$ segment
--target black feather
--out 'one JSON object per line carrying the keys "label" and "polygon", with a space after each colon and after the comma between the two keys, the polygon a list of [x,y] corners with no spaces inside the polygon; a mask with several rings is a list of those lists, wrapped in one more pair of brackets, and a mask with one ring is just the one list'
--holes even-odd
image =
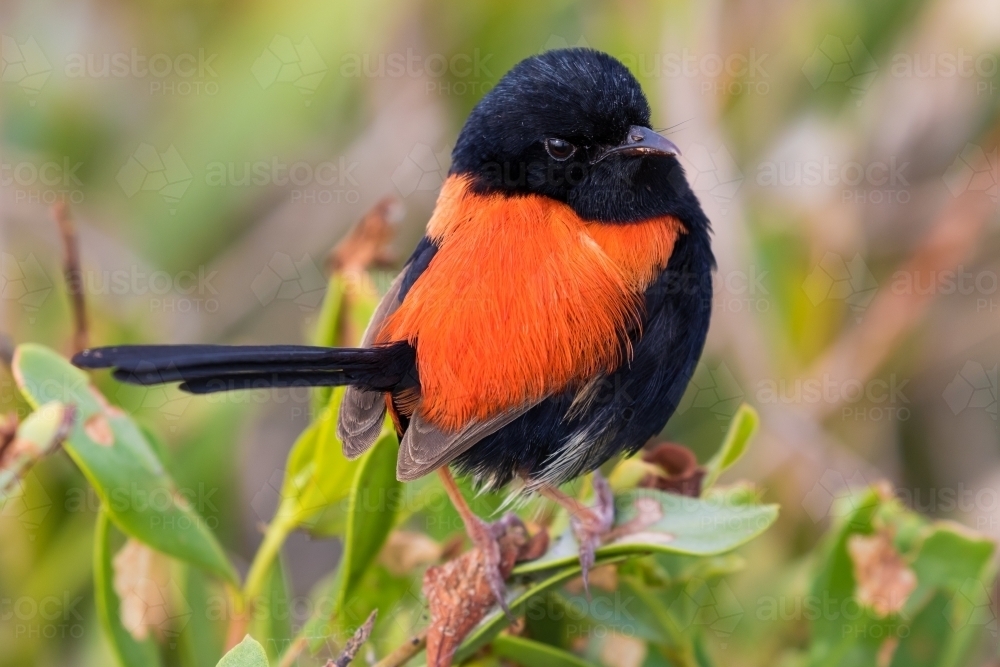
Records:
{"label": "black feather", "polygon": [[152,385],[182,381],[181,389],[195,393],[204,393],[261,387],[353,385],[380,391],[390,391],[405,381],[412,374],[415,363],[415,350],[404,341],[368,348],[329,348],[302,346],[145,345],[98,348],[86,350],[74,356],[73,364],[86,369],[112,368],[115,379],[132,384]]}

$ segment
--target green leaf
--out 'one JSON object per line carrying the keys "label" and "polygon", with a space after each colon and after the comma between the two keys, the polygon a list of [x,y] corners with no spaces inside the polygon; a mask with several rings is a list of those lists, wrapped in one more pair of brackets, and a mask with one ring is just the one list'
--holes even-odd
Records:
{"label": "green leaf", "polygon": [[217,667],[268,667],[269,664],[266,653],[261,645],[247,634],[242,641],[223,656],[221,660],[217,663]]}
{"label": "green leaf", "polygon": [[4,466],[0,471],[0,502],[13,491],[18,482],[31,465],[54,449],[65,435],[68,429],[69,421],[73,416],[73,408],[56,401],[52,401],[42,406],[28,416],[17,428],[14,441],[10,443],[4,453]]}
{"label": "green leaf", "polygon": [[185,623],[178,638],[179,648],[178,652],[184,667],[213,667],[223,654],[228,615],[215,613],[217,604],[224,594],[220,587],[201,570],[186,564],[178,563],[182,585],[182,594],[192,612],[190,620]]}
{"label": "green leaf", "polygon": [[918,555],[912,566],[918,580],[918,589],[910,596],[911,600],[919,599],[924,592],[937,588],[942,588],[950,593],[958,592],[969,580],[980,581],[986,568],[993,558],[997,545],[987,536],[975,533],[957,524],[946,522],[936,522],[930,526],[931,531],[920,547]]}
{"label": "green leaf", "polygon": [[[654,520],[633,532],[600,547],[595,554],[600,558],[621,555],[632,555],[657,552],[707,556],[728,552],[759,535],[776,520],[778,513],[777,505],[749,505],[712,502],[708,500],[684,497],[649,489],[637,489],[617,496],[615,529],[624,527],[637,518],[637,503],[647,508]],[[539,559],[519,565],[515,570],[516,575],[569,565],[578,560],[578,547],[571,531],[567,530],[553,544],[546,555]]]}
{"label": "green leaf", "polygon": [[[993,617],[989,607],[995,572],[993,561],[996,546],[991,540],[968,529],[946,522],[931,523],[874,486],[846,496],[835,508],[844,515],[833,531],[812,587],[812,597],[823,602],[824,613],[811,622],[810,665],[828,667],[876,663],[888,640],[899,641],[892,654],[892,667],[959,667],[968,663],[970,650]],[[854,564],[847,547],[851,536],[869,534],[877,529],[893,536],[893,546],[917,576],[917,588],[909,595],[901,612],[881,618],[857,600]]]}
{"label": "green leaf", "polygon": [[276,663],[278,658],[291,642],[292,634],[290,597],[284,568],[280,557],[273,561],[260,595],[253,601],[253,617],[250,634],[260,639],[270,660]]}
{"label": "green leaf", "polygon": [[[337,610],[345,609],[363,575],[375,560],[394,524],[400,484],[395,475],[398,446],[397,435],[387,427],[369,452],[364,455],[351,490],[343,553],[340,566],[342,580],[339,590]],[[358,621],[363,621],[368,615],[364,614]]]}
{"label": "green leaf", "polygon": [[524,667],[592,667],[592,664],[568,652],[552,646],[521,637],[506,635],[499,635],[491,644],[493,654],[500,657],[509,659]]}
{"label": "green leaf", "polygon": [[12,364],[15,379],[21,391],[34,408],[56,400],[76,407],[76,418],[64,448],[92,485],[106,508],[109,516],[122,531],[157,550],[200,566],[233,583],[238,581],[237,574],[204,521],[180,497],[174,484],[142,432],[127,414],[108,405],[105,399],[91,384],[86,374],[48,348],[32,343],[17,347]]}
{"label": "green leaf", "polygon": [[975,639],[995,617],[990,609],[990,595],[995,577],[993,562],[996,546],[992,540],[957,524],[943,521],[928,525],[929,533],[919,546],[919,552],[911,567],[917,576],[918,585],[907,601],[903,616],[912,620],[894,655],[893,667],[958,667],[969,663],[969,651]]}
{"label": "green leaf", "polygon": [[[373,564],[394,524],[399,501],[399,483],[394,474],[399,443],[388,422],[380,437],[369,451],[362,457],[350,491],[343,552],[336,577],[326,594],[337,601],[325,615],[311,618],[306,628],[328,626],[332,620],[342,629],[352,629],[364,621],[372,610],[368,603],[373,596],[361,595],[357,587]],[[311,637],[311,646],[315,648],[323,640],[322,633],[309,630],[305,633]]]}
{"label": "green leaf", "polygon": [[[318,318],[317,328],[313,340],[314,345],[329,347],[343,346],[346,337],[348,344],[358,344],[362,333],[366,328],[380,300],[380,296],[373,286],[374,281],[370,279],[371,275],[368,271],[361,274],[362,281],[350,285],[343,274],[334,272],[330,278]],[[314,390],[313,408],[316,414],[329,405],[333,395],[333,387],[321,387]],[[351,335],[345,337],[345,324]]]}
{"label": "green leaf", "polygon": [[721,473],[736,463],[745,452],[750,440],[757,430],[759,425],[759,417],[755,409],[748,404],[742,403],[739,407],[730,424],[722,445],[719,450],[706,465],[706,475],[703,481],[703,489],[707,489],[714,485]]}
{"label": "green leaf", "polygon": [[330,403],[318,418],[300,435],[291,452],[282,491],[282,501],[277,513],[277,520],[288,523],[291,528],[298,527],[310,529],[322,522],[330,522],[330,513],[339,511],[341,502],[349,496],[352,483],[362,463],[362,458],[351,460],[344,456],[342,443],[336,435],[336,426],[344,388],[340,386],[334,390]]}
{"label": "green leaf", "polygon": [[112,650],[121,665],[125,667],[147,667],[161,664],[160,656],[156,646],[150,637],[140,643],[126,630],[121,621],[119,611],[120,602],[113,587],[114,570],[112,565],[111,524],[107,511],[102,507],[98,513],[95,526],[93,563],[94,569],[94,591],[97,614],[105,635],[111,644]]}
{"label": "green leaf", "polygon": [[[856,586],[852,562],[847,546],[851,535],[872,533],[872,523],[881,505],[880,497],[876,489],[871,488],[847,495],[834,509],[843,517],[830,534],[824,557],[812,585],[812,599],[821,601],[836,612],[822,614],[811,623],[810,665],[830,665],[873,664],[879,643],[871,640],[866,630],[877,621],[852,605]],[[845,618],[843,611],[846,607],[852,610],[850,618]],[[882,639],[887,629],[880,628]]]}

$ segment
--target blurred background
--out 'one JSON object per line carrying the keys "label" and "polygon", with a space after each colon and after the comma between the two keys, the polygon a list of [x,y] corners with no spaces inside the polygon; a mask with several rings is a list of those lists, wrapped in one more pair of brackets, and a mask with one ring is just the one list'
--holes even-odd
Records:
{"label": "blurred background", "polygon": [[[68,202],[79,232],[92,342],[305,342],[324,295],[327,251],[378,201],[389,194],[398,200],[397,268],[421,236],[465,115],[508,69],[521,59],[552,47],[589,46],[617,56],[636,74],[651,101],[654,124],[680,146],[687,175],[712,221],[719,268],[708,349],[666,437],[710,457],[740,401],[752,403],[763,416],[762,432],[732,476],[753,480],[783,510],[778,525],[742,551],[747,564],[716,611],[729,621],[714,636],[730,665],[772,665],[805,641],[802,608],[774,609],[775,592],[793,585],[846,489],[887,478],[897,496],[916,510],[1000,537],[1000,441],[997,418],[997,372],[1000,359],[1000,239],[997,147],[1000,142],[1000,6],[992,0],[782,0],[459,3],[431,0],[275,3],[259,1],[7,0],[0,4],[2,69],[0,80],[0,329],[10,342],[37,341],[68,352],[72,320],[61,274],[62,248],[51,205]],[[0,509],[0,665],[104,664],[108,655],[93,612],[90,555],[97,500],[64,454],[37,465]],[[276,505],[287,451],[310,417],[308,395],[191,398],[172,389],[144,390],[117,386],[102,379],[106,393],[162,436],[179,483],[237,562],[246,565]],[[338,560],[339,544],[296,535],[287,544],[285,556],[295,593],[302,596]],[[4,412],[22,410],[6,371],[0,396]],[[996,593],[989,619],[992,655],[997,656]]]}

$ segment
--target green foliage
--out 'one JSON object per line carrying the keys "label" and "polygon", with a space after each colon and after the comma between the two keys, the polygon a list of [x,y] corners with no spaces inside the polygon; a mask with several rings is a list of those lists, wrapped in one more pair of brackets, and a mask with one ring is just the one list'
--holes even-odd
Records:
{"label": "green foliage", "polygon": [[[822,604],[823,613],[811,623],[810,665],[821,667],[879,663],[899,667],[956,667],[967,664],[974,640],[994,618],[988,598],[996,577],[995,565],[996,543],[950,522],[924,520],[876,487],[855,492],[840,501],[841,518],[835,528],[813,581],[812,598]],[[903,566],[915,575],[917,586],[902,599],[883,593],[882,600],[895,608],[888,612],[866,604],[864,596],[859,599],[860,588],[872,585],[858,580],[858,559],[848,548],[852,539],[873,534],[887,535]]]}
{"label": "green foliage", "polygon": [[218,663],[218,667],[268,667],[268,658],[262,646],[250,636],[246,635],[243,640],[229,651],[225,655]]}
{"label": "green foliage", "polygon": [[592,663],[587,662],[569,652],[532,640],[509,635],[496,638],[491,644],[491,651],[495,656],[513,661],[524,667],[591,667]]}
{"label": "green foliage", "polygon": [[[777,506],[758,503],[758,492],[746,485],[714,487],[715,480],[744,454],[759,422],[753,409],[742,405],[709,464],[702,498],[689,498],[634,486],[641,478],[624,461],[610,477],[616,481],[614,537],[597,550],[597,567],[614,573],[614,589],[595,589],[593,600],[584,600],[572,583],[580,574],[576,543],[562,511],[551,524],[564,527],[541,558],[517,565],[509,584],[508,601],[515,614],[524,614],[532,637],[505,634],[508,618],[496,609],[467,635],[455,658],[461,663],[485,652],[524,665],[588,665],[598,647],[597,631],[641,638],[652,662],[690,667],[714,664],[710,638],[732,633],[743,614],[726,580],[745,563],[730,553],[767,530],[778,518]],[[390,532],[401,523],[430,525],[441,510],[425,500],[410,499],[394,476],[398,443],[390,421],[370,451],[352,462],[344,458],[335,427],[342,390],[337,389],[291,450],[277,510],[240,592],[231,593],[234,606],[246,605],[249,635],[221,659],[220,665],[264,665],[294,658],[287,651],[317,651],[330,642],[340,646],[372,609],[383,611],[371,640],[378,652],[388,651],[421,625],[420,570],[392,573],[378,560]],[[983,629],[994,572],[995,543],[949,523],[926,521],[875,487],[841,499],[835,513],[841,518],[830,535],[812,576],[811,596],[836,610],[811,619],[808,665],[834,667],[890,660],[893,666],[959,667]],[[31,404],[47,406],[25,422],[21,430],[37,438],[53,432],[58,406],[74,406],[79,415],[64,445],[101,498],[94,540],[95,602],[102,627],[116,658],[125,666],[161,664],[164,656],[152,635],[139,640],[124,626],[114,582],[113,526],[158,551],[207,570],[232,585],[234,572],[211,532],[171,491],[176,487],[160,460],[168,454],[119,410],[109,406],[83,374],[54,353],[37,345],[20,346],[13,363],[18,384]],[[286,537],[296,528],[343,540],[343,553],[335,571],[315,592],[316,614],[300,628],[293,627],[286,612],[291,597],[279,554]],[[863,589],[878,584],[862,580],[852,543],[885,534],[915,584],[891,610],[873,606]],[[184,630],[178,655],[198,666],[219,650],[206,628]],[[169,499],[161,504],[117,503],[120,488]],[[609,615],[600,611],[620,601],[607,596],[627,596],[628,606]],[[192,596],[198,605],[209,605],[208,596]],[[327,308],[326,317],[340,319],[337,309]],[[521,510],[527,519],[534,510],[530,505]],[[338,324],[321,325],[336,333]]]}
{"label": "green foliage", "polygon": [[[508,601],[514,614],[524,614],[531,638],[504,633],[509,619],[495,609],[468,635],[455,656],[460,663],[483,653],[527,665],[588,665],[598,647],[593,638],[599,632],[642,638],[652,662],[690,667],[714,664],[709,639],[731,633],[742,618],[741,607],[725,580],[745,564],[731,553],[769,528],[778,518],[777,506],[758,503],[758,493],[746,484],[719,488],[711,483],[744,454],[759,422],[752,408],[740,407],[716,455],[707,463],[708,482],[701,498],[687,498],[651,489],[630,488],[641,478],[630,472],[611,474],[617,485],[614,536],[597,550],[597,567],[614,574],[614,589],[595,588],[593,600],[584,600],[572,583],[580,574],[576,543],[562,511],[551,524],[564,527],[542,557],[517,565],[509,584]],[[249,635],[221,659],[220,665],[266,665],[293,658],[287,651],[318,650],[331,641],[340,646],[372,609],[383,611],[371,640],[378,652],[388,651],[421,625],[420,570],[392,573],[378,560],[390,532],[399,525],[430,524],[441,510],[425,500],[410,499],[394,476],[398,442],[389,421],[374,446],[354,462],[344,458],[335,428],[340,392],[335,390],[318,418],[303,432],[289,455],[280,504],[240,592],[232,592],[232,605],[247,605]],[[989,620],[989,592],[995,576],[995,543],[953,524],[925,520],[875,487],[841,498],[834,514],[840,517],[816,565],[809,595],[831,608],[810,621],[807,664],[818,667],[881,663],[896,666],[959,667]],[[160,460],[168,454],[119,410],[109,406],[83,374],[54,353],[37,345],[19,347],[13,364],[18,385],[32,405],[45,407],[23,423],[22,432],[42,441],[52,433],[64,406],[73,406],[79,413],[64,445],[102,500],[94,534],[94,587],[98,617],[115,657],[124,666],[161,664],[165,656],[152,635],[138,640],[122,622],[122,603],[116,594],[113,527],[162,553],[205,569],[232,585],[234,572],[211,532],[171,491],[176,487]],[[301,628],[292,627],[287,612],[291,596],[279,553],[288,533],[299,528],[343,539],[343,552],[335,572],[316,590],[317,612]],[[914,583],[889,610],[873,604],[870,581],[851,548],[861,539],[885,536],[898,567]],[[178,655],[195,666],[217,656],[218,646],[205,626],[184,630]],[[120,488],[168,499],[162,504],[117,503]],[[616,604],[625,595],[629,605],[609,615],[600,611]],[[209,605],[209,596],[190,596],[199,605]],[[530,505],[521,510],[527,519],[534,510]]]}
{"label": "green foliage", "polygon": [[717,452],[706,465],[706,474],[702,484],[704,490],[712,487],[722,473],[733,465],[743,456],[753,435],[759,427],[759,417],[755,409],[746,403],[742,403],[739,407],[730,424],[722,445]]}
{"label": "green foliage", "polygon": [[237,582],[237,574],[212,533],[198,515],[177,492],[176,486],[143,433],[131,418],[119,409],[111,408],[104,397],[91,385],[85,373],[51,351],[39,345],[25,344],[17,348],[13,362],[13,370],[18,388],[35,409],[54,400],[76,407],[76,421],[63,447],[82,471],[102,501],[102,506],[118,527],[129,535],[162,552],[193,563],[231,582]]}
{"label": "green foliage", "polygon": [[107,511],[102,509],[98,514],[94,538],[94,573],[95,605],[105,636],[109,640],[113,651],[120,664],[129,667],[155,666],[161,664],[160,656],[152,636],[140,641],[133,637],[123,625],[119,614],[120,602],[113,586],[114,572],[112,562],[112,525]]}
{"label": "green foliage", "polygon": [[[763,532],[778,518],[778,508],[773,505],[742,505],[705,499],[689,498],[652,490],[633,490],[617,495],[615,526],[620,529],[638,521],[642,527],[633,534],[600,547],[597,551],[598,557],[629,556],[659,552],[699,556],[710,556],[731,551]],[[545,556],[517,567],[516,573],[534,572],[574,564],[578,548],[571,531],[567,529],[553,544]],[[651,515],[651,521],[642,520],[641,514]]]}

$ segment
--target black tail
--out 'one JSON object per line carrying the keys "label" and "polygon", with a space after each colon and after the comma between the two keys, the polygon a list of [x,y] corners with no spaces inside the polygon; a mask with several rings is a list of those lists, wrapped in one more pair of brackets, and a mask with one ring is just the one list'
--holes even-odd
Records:
{"label": "black tail", "polygon": [[415,369],[415,351],[406,341],[369,348],[329,348],[287,345],[265,346],[187,345],[143,345],[97,348],[86,350],[74,356],[72,362],[79,367],[89,369],[112,368],[114,377],[120,381],[141,385],[152,385],[181,381],[180,389],[197,394],[268,387],[352,385],[378,391],[389,391],[401,384]]}

